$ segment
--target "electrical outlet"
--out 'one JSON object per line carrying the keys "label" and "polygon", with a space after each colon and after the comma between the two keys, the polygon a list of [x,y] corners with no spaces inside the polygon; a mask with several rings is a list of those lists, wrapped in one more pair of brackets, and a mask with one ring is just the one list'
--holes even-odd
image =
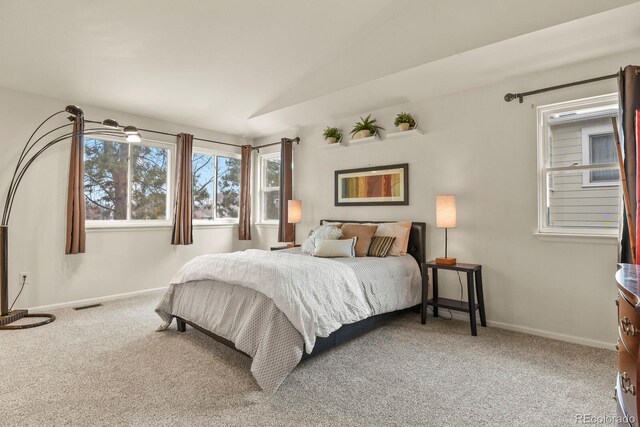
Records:
{"label": "electrical outlet", "polygon": [[24,280],[24,285],[32,283],[31,282],[31,277],[29,272],[22,272],[20,273],[19,274],[19,283],[21,286]]}

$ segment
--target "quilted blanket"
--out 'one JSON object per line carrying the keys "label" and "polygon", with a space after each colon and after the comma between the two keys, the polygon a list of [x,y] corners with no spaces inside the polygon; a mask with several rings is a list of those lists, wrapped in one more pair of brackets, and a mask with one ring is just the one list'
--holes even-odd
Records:
{"label": "quilted blanket", "polygon": [[371,316],[373,312],[367,298],[362,284],[356,276],[353,269],[346,265],[332,260],[298,255],[280,251],[250,250],[239,252],[198,256],[185,264],[169,283],[176,285],[188,282],[207,280],[243,286],[258,292],[269,298],[303,337],[306,351],[310,354],[315,344],[316,337],[326,337],[343,325],[353,323]]}

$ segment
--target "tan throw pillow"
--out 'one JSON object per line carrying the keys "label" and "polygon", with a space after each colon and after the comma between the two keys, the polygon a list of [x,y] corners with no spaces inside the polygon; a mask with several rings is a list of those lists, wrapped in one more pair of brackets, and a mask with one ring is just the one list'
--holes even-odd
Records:
{"label": "tan throw pillow", "polygon": [[396,223],[380,223],[375,234],[377,236],[387,236],[396,237],[387,255],[392,256],[399,256],[406,255],[408,246],[411,224],[411,222],[400,222]]}
{"label": "tan throw pillow", "polygon": [[349,239],[347,238],[357,237],[357,241],[355,251],[357,257],[363,257],[367,256],[372,237],[374,236],[378,227],[375,225],[351,224],[344,224],[342,227],[343,239]]}

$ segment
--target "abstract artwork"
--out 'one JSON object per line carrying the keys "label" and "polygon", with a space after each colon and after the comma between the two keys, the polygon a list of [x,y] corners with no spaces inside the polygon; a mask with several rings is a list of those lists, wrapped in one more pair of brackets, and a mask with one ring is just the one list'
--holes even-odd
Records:
{"label": "abstract artwork", "polygon": [[357,205],[364,206],[387,205],[408,205],[408,164],[393,165],[346,170],[335,171],[335,206],[352,206]]}

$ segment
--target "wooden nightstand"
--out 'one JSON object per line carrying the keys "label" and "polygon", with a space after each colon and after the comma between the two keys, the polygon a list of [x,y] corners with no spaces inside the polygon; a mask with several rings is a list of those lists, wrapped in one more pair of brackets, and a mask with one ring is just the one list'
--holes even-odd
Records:
{"label": "wooden nightstand", "polygon": [[[430,261],[422,265],[423,273],[427,278],[429,268],[432,272],[433,288],[433,298],[427,301],[428,289],[428,280],[423,280],[423,290],[421,323],[426,324],[426,310],[428,305],[433,306],[434,317],[438,317],[438,308],[443,308],[470,313],[471,334],[477,337],[476,310],[480,311],[481,326],[486,327],[486,320],[482,281],[482,265],[458,263],[453,265],[446,265],[436,264],[435,261]],[[439,298],[438,293],[438,270],[450,270],[466,273],[467,277],[468,302],[455,300],[444,298]],[[476,301],[476,293],[477,295],[477,304]]]}

